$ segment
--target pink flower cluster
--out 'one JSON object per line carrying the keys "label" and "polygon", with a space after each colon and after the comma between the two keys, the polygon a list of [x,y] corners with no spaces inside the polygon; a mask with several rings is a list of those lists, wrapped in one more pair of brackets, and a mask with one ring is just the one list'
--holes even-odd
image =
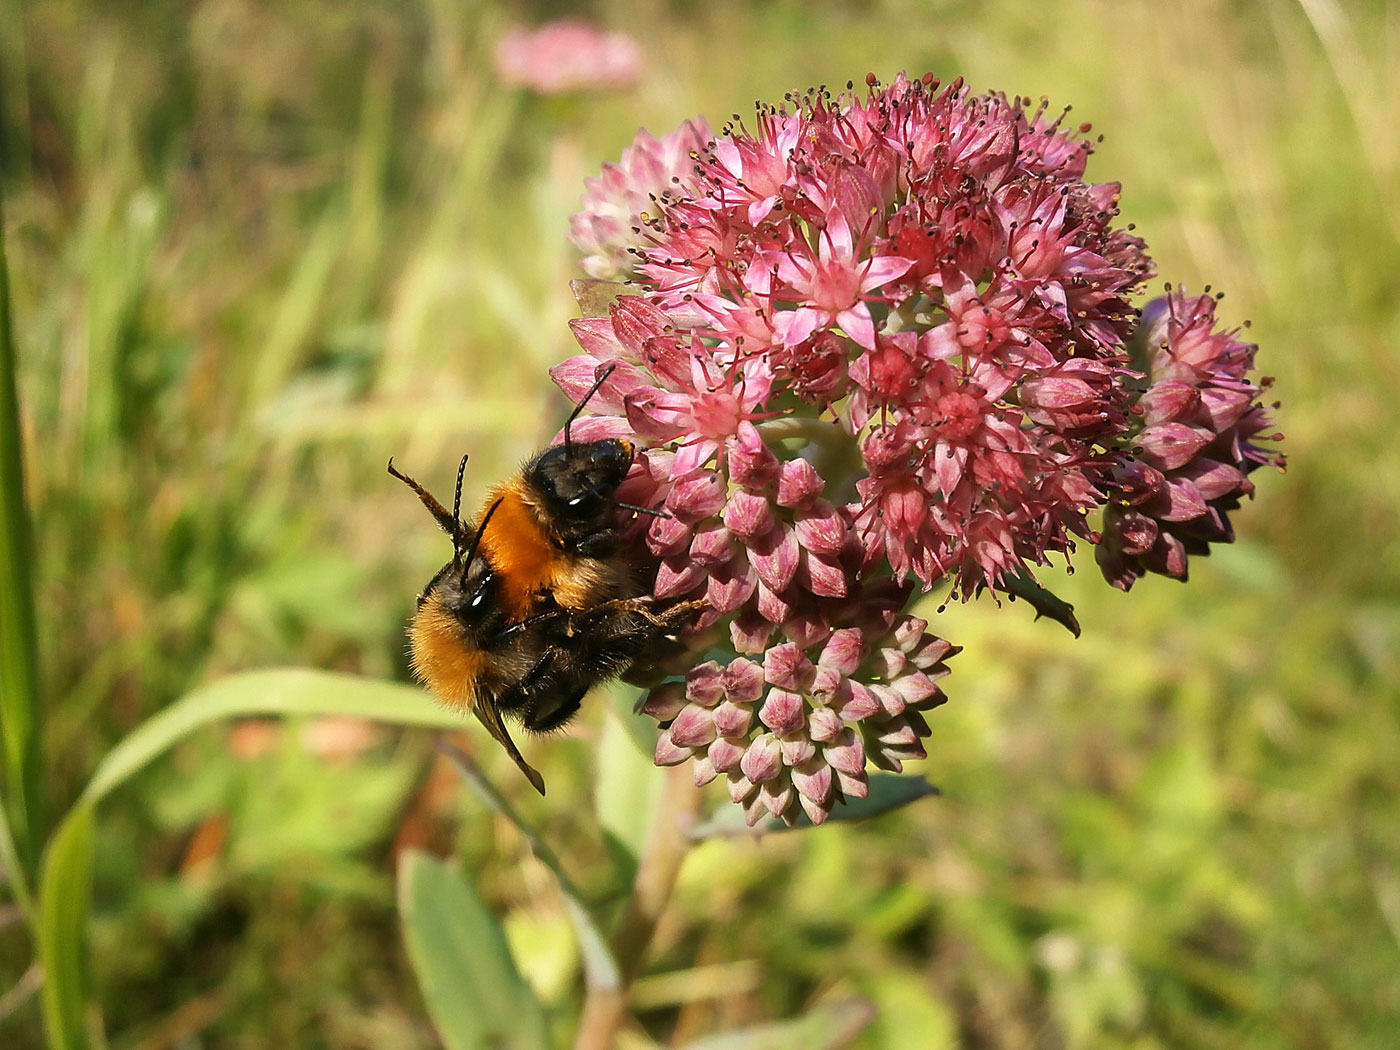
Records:
{"label": "pink flower cluster", "polygon": [[[1132,453],[1123,457],[1113,475],[1096,558],[1107,580],[1125,591],[1146,571],[1186,580],[1188,554],[1207,555],[1211,543],[1232,542],[1233,532],[1228,516],[1254,488],[1247,475],[1262,465],[1284,466],[1284,456],[1254,442],[1270,427],[1269,412],[1256,400],[1271,380],[1255,384],[1248,377],[1257,347],[1237,340],[1235,332],[1214,330],[1216,300],[1209,295],[1189,296],[1178,290],[1145,306],[1137,341],[1144,349],[1149,387],[1137,402],[1142,421],[1131,437]],[[1263,439],[1279,440],[1276,433]]]}
{"label": "pink flower cluster", "polygon": [[790,818],[798,805],[816,823],[821,823],[837,801],[868,796],[867,760],[884,770],[902,771],[903,760],[926,758],[921,741],[930,731],[922,713],[946,700],[935,681],[948,672],[943,660],[956,651],[946,641],[927,635],[925,620],[890,612],[882,633],[851,627],[833,631],[811,655],[795,642],[784,642],[765,651],[761,662],[738,656],[722,668],[712,660],[692,670],[685,682],[653,690],[643,709],[667,725],[657,745],[656,763],[670,766],[692,758],[698,785],[724,775],[732,801],[743,805],[749,825],[765,813]]}
{"label": "pink flower cluster", "polygon": [[[1159,497],[1195,483],[1216,533],[1193,521],[1193,538],[1228,538],[1223,512],[1248,488],[1226,486],[1227,446],[1262,463],[1247,441],[1267,419],[1251,398],[1233,421],[1215,391],[1248,387],[1223,362],[1250,364],[1197,308],[1152,365],[1153,383],[1191,383],[1197,397],[1145,394],[1126,348],[1139,317],[1130,300],[1152,271],[1142,242],[1116,223],[1117,186],[1083,181],[1090,144],[1040,106],[901,75],[891,85],[833,97],[822,91],[758,109],[755,129],[732,125],[713,141],[694,123],[659,141],[646,135],[622,163],[592,183],[574,235],[591,260],[632,259],[608,272],[632,275],[608,314],[572,322],[582,352],[552,373],[576,402],[609,366],[613,369],[573,434],[629,436],[644,448],[619,498],[667,511],[632,526],[657,566],[653,592],[660,601],[703,596],[711,606],[704,625],[728,629],[731,657],[654,691],[646,706],[665,724],[656,759],[667,764],[692,756],[698,782],[723,774],[751,822],[762,813],[819,820],[842,798],[863,793],[866,760],[888,768],[922,752],[923,711],[944,699],[933,682],[954,650],[902,610],[913,593],[947,580],[962,597],[1024,580],[1052,554],[1070,555],[1076,539],[1116,545],[1115,579],[1174,563],[1152,553],[1184,530]],[[1171,425],[1213,429],[1192,463],[1150,459]],[[1113,499],[1107,530],[1096,532],[1087,516]],[[1147,539],[1145,522],[1169,522]]]}

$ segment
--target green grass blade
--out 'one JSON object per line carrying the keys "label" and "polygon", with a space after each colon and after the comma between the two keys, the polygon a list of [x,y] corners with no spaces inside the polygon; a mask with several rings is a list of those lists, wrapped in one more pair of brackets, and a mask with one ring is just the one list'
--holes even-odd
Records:
{"label": "green grass blade", "polygon": [[50,1050],[80,1050],[88,1045],[86,1024],[87,972],[84,945],[85,928],[90,906],[93,820],[91,807],[81,806],[70,812],[54,835],[44,855],[40,885],[38,933],[39,956],[43,966],[42,1011]]}
{"label": "green grass blade", "polygon": [[219,720],[256,715],[347,715],[412,726],[451,728],[461,725],[460,716],[435,704],[421,689],[388,682],[305,669],[284,669],[233,674],[199,689],[157,714],[122,740],[98,766],[78,802],[61,823],[45,854],[39,889],[38,941],[45,974],[43,1013],[52,1050],[67,1050],[86,1046],[84,1019],[86,996],[83,935],[90,902],[92,810],[102,798],[190,732]]}
{"label": "green grass blade", "polygon": [[0,868],[10,880],[15,900],[26,919],[32,919],[33,911],[32,896],[29,887],[29,880],[25,873],[25,865],[21,859],[3,806],[0,806]]}
{"label": "green grass blade", "polygon": [[6,814],[22,869],[12,872],[19,894],[36,862],[43,833],[40,683],[31,574],[32,554],[29,520],[25,500],[17,385],[17,357],[10,317],[8,271],[5,260],[3,207],[0,207],[0,741],[3,745]]}
{"label": "green grass blade", "polygon": [[473,760],[458,748],[444,742],[438,746],[486,805],[513,825],[524,838],[535,857],[555,876],[567,914],[578,938],[589,989],[615,989],[621,985],[620,968],[601,926],[580,891],[568,875],[559,859],[530,824],[522,820],[496,788],[483,775]]}
{"label": "green grass blade", "polygon": [[406,851],[399,868],[400,915],[406,945],[428,1012],[448,1050],[539,1050],[550,1045],[544,1011],[517,969],[501,926],[470,884],[450,868],[422,852]]}
{"label": "green grass blade", "polygon": [[123,739],[99,764],[79,801],[92,805],[184,736],[205,725],[225,719],[261,715],[338,715],[366,718],[400,725],[447,729],[462,727],[462,716],[435,703],[424,691],[412,686],[354,676],[307,669],[287,668],[229,675],[200,688],[158,713]]}

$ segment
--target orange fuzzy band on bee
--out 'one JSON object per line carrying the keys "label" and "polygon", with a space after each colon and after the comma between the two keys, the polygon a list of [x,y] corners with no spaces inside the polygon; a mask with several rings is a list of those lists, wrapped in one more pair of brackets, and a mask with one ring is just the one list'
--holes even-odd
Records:
{"label": "orange fuzzy band on bee", "polygon": [[519,477],[510,480],[493,492],[483,508],[483,515],[499,501],[489,525],[480,538],[478,552],[493,568],[501,585],[500,603],[510,620],[520,622],[533,614],[537,594],[550,588],[567,559],[554,545],[542,527],[536,512],[523,493]]}
{"label": "orange fuzzy band on bee", "polygon": [[460,623],[439,603],[429,602],[422,607],[414,618],[411,634],[411,655],[415,672],[445,704],[463,711],[469,711],[476,705],[477,683],[486,664],[486,655],[481,649],[462,644]]}
{"label": "orange fuzzy band on bee", "polygon": [[594,559],[576,557],[559,548],[541,522],[540,511],[523,477],[514,477],[493,491],[482,512],[495,508],[488,527],[481,535],[478,552],[493,567],[501,586],[500,604],[512,622],[521,622],[537,612],[537,597],[548,593],[559,606],[571,610],[595,604],[600,586],[613,584],[617,568],[603,565]]}

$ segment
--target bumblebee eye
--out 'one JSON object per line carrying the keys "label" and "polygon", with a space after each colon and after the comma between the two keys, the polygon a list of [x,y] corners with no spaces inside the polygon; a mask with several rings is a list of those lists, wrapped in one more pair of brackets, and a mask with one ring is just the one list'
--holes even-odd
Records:
{"label": "bumblebee eye", "polygon": [[489,589],[494,577],[493,573],[488,572],[482,576],[477,588],[472,594],[467,606],[474,610],[478,609],[487,602]]}
{"label": "bumblebee eye", "polygon": [[573,510],[590,508],[598,504],[599,498],[596,493],[590,491],[583,492],[567,500],[566,505],[568,508]]}

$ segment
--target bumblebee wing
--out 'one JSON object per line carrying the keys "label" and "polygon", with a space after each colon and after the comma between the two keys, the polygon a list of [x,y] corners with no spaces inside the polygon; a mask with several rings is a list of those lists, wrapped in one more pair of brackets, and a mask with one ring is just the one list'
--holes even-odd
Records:
{"label": "bumblebee wing", "polygon": [[512,740],[494,703],[478,703],[472,711],[494,739],[503,747],[534,787],[542,796],[546,794],[544,781],[540,773],[527,763]]}

